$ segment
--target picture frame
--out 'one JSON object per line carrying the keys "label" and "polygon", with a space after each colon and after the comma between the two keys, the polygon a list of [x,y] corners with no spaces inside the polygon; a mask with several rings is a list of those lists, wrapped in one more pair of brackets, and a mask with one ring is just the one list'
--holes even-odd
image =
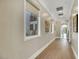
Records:
{"label": "picture frame", "polygon": [[78,14],[76,14],[73,18],[73,32],[77,33],[78,31]]}
{"label": "picture frame", "polygon": [[50,21],[49,20],[45,20],[45,31],[46,33],[50,31]]}
{"label": "picture frame", "polygon": [[26,11],[24,16],[24,20],[25,22],[24,21],[25,25],[25,31],[26,35],[24,36],[34,36],[38,34],[38,25],[37,27],[38,21],[38,16],[37,16],[33,13],[30,11]]}

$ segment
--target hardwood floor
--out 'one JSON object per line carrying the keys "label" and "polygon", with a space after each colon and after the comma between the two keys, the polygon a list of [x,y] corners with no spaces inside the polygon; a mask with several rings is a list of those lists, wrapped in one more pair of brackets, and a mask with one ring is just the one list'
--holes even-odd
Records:
{"label": "hardwood floor", "polygon": [[57,39],[45,49],[36,59],[75,59],[73,52],[70,46],[67,41],[68,40],[62,39]]}

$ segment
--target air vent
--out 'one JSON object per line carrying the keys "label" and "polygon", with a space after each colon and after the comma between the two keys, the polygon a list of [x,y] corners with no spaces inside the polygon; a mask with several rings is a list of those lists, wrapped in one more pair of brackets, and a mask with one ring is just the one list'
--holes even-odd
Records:
{"label": "air vent", "polygon": [[60,16],[64,15],[63,14],[62,12],[61,14],[57,14]]}
{"label": "air vent", "polygon": [[56,8],[58,15],[59,17],[60,15],[60,17],[64,15],[63,12],[63,7],[58,7]]}
{"label": "air vent", "polygon": [[57,11],[59,11],[63,10],[63,7],[60,7],[56,8]]}

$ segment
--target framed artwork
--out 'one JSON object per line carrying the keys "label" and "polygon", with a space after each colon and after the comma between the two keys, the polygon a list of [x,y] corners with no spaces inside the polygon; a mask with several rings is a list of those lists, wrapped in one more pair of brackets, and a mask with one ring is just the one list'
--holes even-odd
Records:
{"label": "framed artwork", "polygon": [[35,4],[34,1],[30,0],[24,0],[25,4],[24,2],[24,41],[32,39],[40,36],[40,7],[39,9],[38,5]]}
{"label": "framed artwork", "polygon": [[76,32],[77,34],[78,30],[78,14],[76,14],[73,18],[73,32]]}
{"label": "framed artwork", "polygon": [[26,36],[33,36],[38,34],[38,16],[35,14],[29,11],[26,11],[24,16],[25,24],[25,28]]}
{"label": "framed artwork", "polygon": [[50,30],[50,21],[49,20],[45,20],[45,32],[49,32]]}

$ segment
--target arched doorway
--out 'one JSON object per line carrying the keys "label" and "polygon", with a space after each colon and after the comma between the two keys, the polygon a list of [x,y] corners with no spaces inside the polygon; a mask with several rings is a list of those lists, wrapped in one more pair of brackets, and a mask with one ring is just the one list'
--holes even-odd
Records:
{"label": "arched doorway", "polygon": [[59,36],[63,39],[68,39],[68,28],[67,24],[62,24],[61,27],[60,35],[62,36]]}

